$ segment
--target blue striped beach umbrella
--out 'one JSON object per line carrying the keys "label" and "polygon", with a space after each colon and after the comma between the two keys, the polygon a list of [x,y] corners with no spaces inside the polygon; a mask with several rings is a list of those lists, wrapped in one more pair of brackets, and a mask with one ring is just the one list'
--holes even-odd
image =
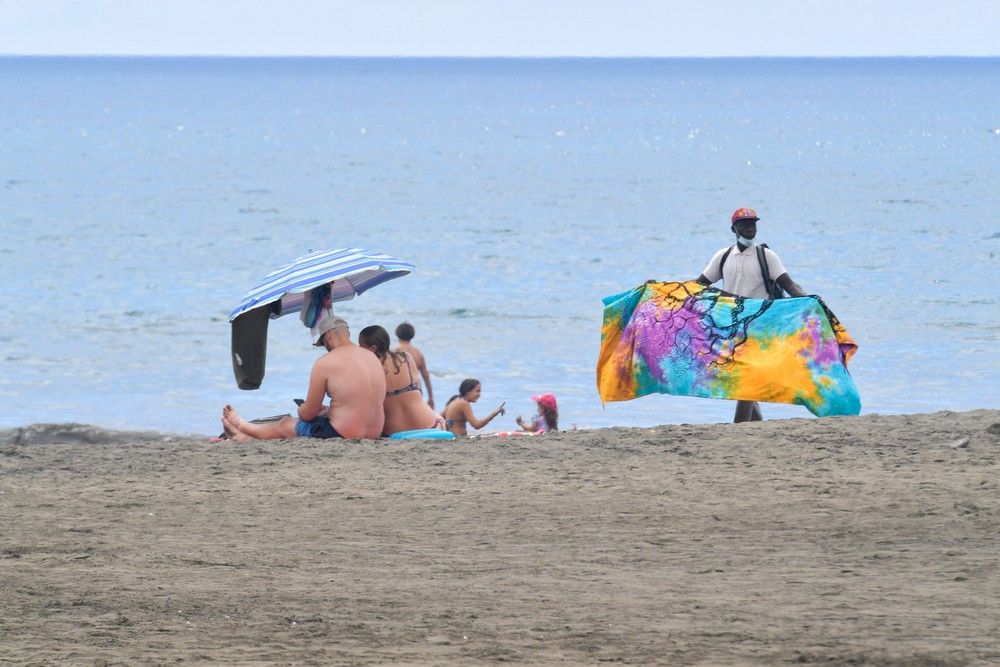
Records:
{"label": "blue striped beach umbrella", "polygon": [[324,284],[331,284],[331,301],[336,302],[349,300],[375,286],[410,273],[415,268],[412,264],[388,255],[358,248],[349,248],[324,251],[316,251],[300,257],[270,273],[255,285],[228,317],[230,322],[247,311],[281,301],[280,307],[272,307],[270,315],[274,317],[299,312],[305,299],[305,293]]}
{"label": "blue striped beach umbrella", "polygon": [[389,255],[357,248],[313,252],[298,258],[268,274],[251,289],[229,316],[232,327],[232,350],[234,374],[241,389],[257,389],[263,379],[268,320],[301,311],[309,293],[316,288],[329,284],[331,301],[336,302],[349,300],[375,286],[410,273],[414,270],[414,265]]}

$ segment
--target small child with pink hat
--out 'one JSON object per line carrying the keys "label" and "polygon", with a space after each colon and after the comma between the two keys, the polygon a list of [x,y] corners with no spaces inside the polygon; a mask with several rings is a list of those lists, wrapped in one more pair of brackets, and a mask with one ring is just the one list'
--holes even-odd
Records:
{"label": "small child with pink hat", "polygon": [[558,431],[558,413],[556,397],[551,393],[543,393],[531,397],[536,403],[538,407],[538,413],[532,418],[530,422],[525,422],[519,415],[516,419],[517,424],[526,432],[539,434],[550,432]]}

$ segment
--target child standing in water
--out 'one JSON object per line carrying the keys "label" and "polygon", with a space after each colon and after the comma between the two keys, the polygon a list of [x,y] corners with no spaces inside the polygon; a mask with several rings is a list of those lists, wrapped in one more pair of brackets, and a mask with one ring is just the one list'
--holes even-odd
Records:
{"label": "child standing in water", "polygon": [[525,422],[519,415],[515,421],[524,431],[532,433],[544,433],[558,431],[558,414],[556,397],[550,393],[543,393],[532,397],[538,407],[538,414],[535,415],[530,422]]}
{"label": "child standing in water", "polygon": [[414,346],[411,342],[415,335],[415,330],[412,324],[408,322],[403,322],[397,326],[395,331],[398,341],[397,351],[409,353],[412,356],[426,389],[426,401],[430,408],[434,408],[433,390],[430,377],[425,358],[421,350]]}

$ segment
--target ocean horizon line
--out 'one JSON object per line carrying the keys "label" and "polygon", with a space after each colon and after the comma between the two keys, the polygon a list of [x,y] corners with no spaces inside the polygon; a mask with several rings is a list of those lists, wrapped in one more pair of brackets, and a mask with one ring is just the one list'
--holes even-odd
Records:
{"label": "ocean horizon line", "polygon": [[922,55],[909,54],[889,55],[725,55],[681,55],[659,56],[637,55],[393,55],[389,54],[373,55],[356,55],[256,54],[48,54],[0,53],[0,59],[71,59],[78,60],[93,59],[178,60],[182,59],[199,60],[360,60],[463,61],[749,61],[754,60],[847,61],[898,60],[983,60],[1000,59],[1000,53],[991,55],[934,54]]}

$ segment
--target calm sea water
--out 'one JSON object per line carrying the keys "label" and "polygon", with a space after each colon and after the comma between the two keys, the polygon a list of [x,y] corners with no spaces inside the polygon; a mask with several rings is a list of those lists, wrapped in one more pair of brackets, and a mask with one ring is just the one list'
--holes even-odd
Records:
{"label": "calm sea water", "polygon": [[[593,382],[603,298],[649,279],[693,279],[715,250],[729,243],[728,214],[737,206],[754,206],[761,215],[760,238],[777,251],[802,287],[823,296],[861,345],[851,366],[867,412],[896,413],[998,406],[1000,300],[1000,59],[696,60],[121,59],[0,59],[0,298],[0,428],[53,421],[193,433],[217,433],[221,405],[232,402],[248,416],[286,412],[303,392],[315,351],[299,321],[286,317],[271,324],[268,371],[261,391],[240,392],[231,375],[227,313],[254,282],[275,267],[312,249],[361,245],[413,261],[418,271],[338,307],[354,327],[413,321],[441,401],[468,375],[485,383],[480,412],[506,399],[511,412],[492,427],[511,428],[514,415],[532,413],[531,393],[556,392],[564,425],[595,426],[728,421],[733,403],[662,396],[601,407]],[[765,417],[809,416],[800,406],[765,406]]]}

